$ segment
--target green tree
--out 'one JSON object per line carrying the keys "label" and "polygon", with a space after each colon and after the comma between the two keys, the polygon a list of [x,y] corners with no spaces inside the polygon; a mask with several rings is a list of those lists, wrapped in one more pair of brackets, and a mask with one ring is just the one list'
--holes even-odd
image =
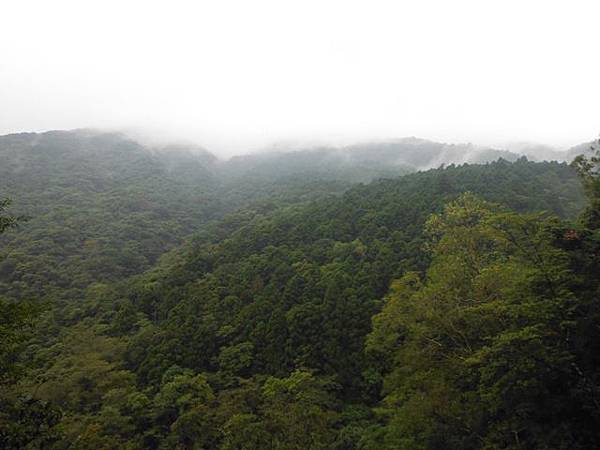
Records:
{"label": "green tree", "polygon": [[216,438],[215,434],[214,417],[211,405],[214,399],[214,394],[204,375],[195,375],[189,370],[179,371],[175,368],[165,374],[161,388],[154,401],[156,411],[155,424],[166,436],[164,443],[167,448],[204,449],[210,448]]}
{"label": "green tree", "polygon": [[433,215],[427,223],[432,261],[423,283],[413,274],[408,274],[396,284],[382,312],[373,319],[374,330],[368,340],[367,351],[379,354],[390,353],[381,412],[387,421],[385,441],[386,448],[426,449],[445,448],[580,448],[588,437],[573,435],[572,409],[576,407],[569,393],[573,377],[574,356],[569,345],[569,336],[574,332],[573,295],[569,288],[575,280],[569,269],[567,253],[552,244],[557,225],[556,220],[514,214],[485,202],[470,194],[465,194],[458,200],[449,204],[441,215]]}
{"label": "green tree", "polygon": [[334,425],[338,417],[331,391],[336,387],[328,379],[321,379],[306,371],[296,370],[288,378],[269,378],[263,386],[264,406],[264,418],[271,443],[270,448],[278,450],[307,450],[328,449],[332,448],[336,438]]}
{"label": "green tree", "polygon": [[[59,434],[53,427],[60,421],[61,413],[49,403],[35,399],[30,396],[19,396],[12,389],[15,383],[23,377],[26,368],[19,356],[31,334],[31,328],[39,312],[38,308],[27,302],[16,302],[0,297],[0,441],[5,449],[19,449],[29,447],[35,448],[47,445],[59,439]],[[13,227],[18,225],[20,218],[4,213],[10,204],[10,199],[2,199],[0,203],[0,234]]]}
{"label": "green tree", "polygon": [[4,233],[7,229],[11,228],[16,227],[19,221],[19,218],[12,215],[6,213],[6,211],[11,204],[11,200],[7,198],[3,198],[5,199],[0,199],[0,234]]}
{"label": "green tree", "polygon": [[587,196],[590,203],[582,217],[586,226],[595,229],[600,228],[600,138],[591,147],[591,156],[587,156],[583,154],[576,157],[571,164],[577,171],[582,182]]}

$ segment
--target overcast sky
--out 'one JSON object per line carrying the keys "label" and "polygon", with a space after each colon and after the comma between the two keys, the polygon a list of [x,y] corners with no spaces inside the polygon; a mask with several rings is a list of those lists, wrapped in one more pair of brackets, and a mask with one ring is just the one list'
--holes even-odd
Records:
{"label": "overcast sky", "polygon": [[439,140],[499,145],[511,141],[534,141],[557,145],[569,145],[593,139],[600,131],[600,4],[597,0],[407,1],[248,0],[240,1],[47,1],[7,0],[0,3],[0,133],[86,127],[140,127],[173,137],[192,139],[217,152],[232,154],[276,141],[296,140],[341,142],[412,135]]}

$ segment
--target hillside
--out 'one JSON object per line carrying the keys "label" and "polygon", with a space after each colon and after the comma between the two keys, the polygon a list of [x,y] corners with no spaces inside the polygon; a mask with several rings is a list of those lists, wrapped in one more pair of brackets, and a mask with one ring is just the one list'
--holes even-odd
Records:
{"label": "hillside", "polygon": [[[165,449],[169,448],[234,449],[448,449],[509,448],[515,432],[531,448],[591,448],[599,442],[593,427],[587,425],[595,405],[588,395],[597,385],[597,343],[598,235],[595,221],[595,180],[565,163],[498,160],[487,164],[456,164],[399,176],[396,168],[436,161],[464,151],[411,139],[402,146],[353,147],[351,161],[334,176],[326,167],[336,167],[338,154],[302,152],[244,157],[253,164],[220,161],[202,149],[145,147],[120,135],[83,131],[12,135],[0,138],[1,188],[15,200],[11,210],[0,212],[0,223],[12,224],[11,212],[32,217],[3,232],[0,260],[0,324],[5,332],[0,361],[7,374],[0,382],[0,437],[14,449],[38,444],[50,449]],[[410,147],[424,149],[389,171],[397,175],[363,184]],[[546,400],[560,402],[561,408],[548,408]],[[573,430],[573,434],[551,432],[555,429]]]}
{"label": "hillside", "polygon": [[312,174],[329,179],[340,179],[358,182],[366,182],[379,178],[396,176],[420,170],[424,170],[450,164],[477,163],[491,162],[501,158],[510,161],[518,159],[519,155],[510,152],[474,146],[470,144],[456,145],[444,144],[416,138],[406,138],[390,141],[366,143],[343,147],[321,147],[283,151],[270,151],[231,158],[223,167],[227,176],[277,177],[301,174]]}
{"label": "hillside", "polygon": [[[341,193],[353,183],[406,173],[418,165],[449,158],[465,159],[464,152],[473,150],[414,139],[377,147],[367,146],[339,150],[327,149],[276,154],[259,154],[222,161],[200,147],[177,145],[146,147],[122,134],[87,130],[16,134],[0,137],[0,192],[13,200],[13,212],[31,217],[23,233],[14,232],[3,238],[6,248],[0,263],[0,292],[14,296],[36,296],[43,292],[55,291],[66,295],[70,288],[82,288],[96,281],[113,281],[148,270],[160,255],[182,242],[183,238],[203,224],[220,218],[226,213],[256,202],[271,202],[271,206],[306,201],[319,196]],[[490,158],[506,154],[498,152],[489,154]]]}
{"label": "hillside", "polygon": [[181,169],[190,167],[190,161],[182,158],[187,155],[153,153],[139,145],[118,135],[82,131],[11,135],[0,138],[0,188],[2,195],[14,199],[13,208],[19,214],[31,216],[25,228],[7,235],[1,263],[2,283],[4,293],[32,295],[52,288],[82,287],[94,280],[113,280],[148,269],[164,251],[181,242],[181,238],[190,232],[196,224],[214,217],[213,182],[211,170],[200,157],[194,159],[195,177],[186,176]]}
{"label": "hillside", "polygon": [[[365,363],[361,359],[363,340],[380,298],[386,293],[391,280],[410,270],[424,270],[428,264],[427,254],[422,251],[423,239],[421,232],[427,217],[463,192],[474,192],[489,200],[506,205],[517,211],[548,211],[564,216],[573,216],[583,207],[581,190],[572,170],[564,164],[519,162],[499,162],[483,166],[461,166],[404,176],[396,180],[386,180],[351,189],[339,198],[324,199],[306,205],[292,206],[266,214],[250,213],[223,237],[218,234],[219,226],[197,239],[180,260],[157,280],[153,271],[148,274],[153,288],[147,292],[144,277],[135,283],[141,290],[125,301],[168,329],[161,339],[137,352],[138,357],[148,352],[136,365],[143,379],[154,383],[146,368],[156,368],[158,354],[164,367],[174,364],[205,370],[219,370],[214,364],[223,348],[245,342],[253,344],[255,361],[247,368],[251,372],[282,374],[296,365],[305,366],[336,377],[345,389],[352,390]],[[209,315],[211,331],[200,331],[201,323],[187,322],[186,317]],[[331,342],[322,333],[308,337],[299,330],[306,329],[332,330]],[[280,338],[268,338],[269,333],[284,333]],[[228,329],[227,336],[219,336],[218,329]],[[224,301],[229,305],[224,311],[219,308]],[[344,337],[338,336],[336,330],[344,330]],[[169,362],[169,355],[177,355],[177,359]],[[194,348],[204,349],[200,356]],[[281,348],[273,349],[275,341]],[[300,334],[292,338],[295,329]]]}
{"label": "hillside", "polygon": [[113,281],[149,269],[161,254],[181,243],[182,239],[200,226],[244,205],[267,199],[271,202],[293,202],[344,189],[346,184],[306,179],[289,180],[285,184],[269,179],[225,183],[219,172],[216,157],[201,149],[184,147],[147,148],[119,134],[81,130],[70,132],[26,133],[0,137],[0,192],[13,200],[12,212],[31,217],[26,226],[3,237],[4,250],[0,262],[0,292],[12,296],[36,296],[53,291],[58,295],[68,294],[70,288],[82,288],[96,281]]}

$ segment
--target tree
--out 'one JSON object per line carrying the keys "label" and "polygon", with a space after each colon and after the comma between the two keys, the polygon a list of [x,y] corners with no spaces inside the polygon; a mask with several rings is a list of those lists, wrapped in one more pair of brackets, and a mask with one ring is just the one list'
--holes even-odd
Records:
{"label": "tree", "polygon": [[591,156],[587,156],[583,154],[577,156],[570,165],[577,171],[582,182],[590,203],[582,218],[585,224],[590,228],[595,229],[600,228],[600,138],[591,147]]}
{"label": "tree", "polygon": [[288,378],[280,378],[270,377],[263,386],[264,406],[264,416],[270,440],[273,449],[300,450],[307,450],[328,449],[332,448],[336,437],[333,426],[338,416],[334,408],[332,393],[335,386],[330,380],[318,378],[308,371],[296,370]]}
{"label": "tree", "polygon": [[154,401],[156,410],[155,424],[161,432],[166,433],[165,442],[169,448],[202,449],[211,448],[211,442],[215,439],[215,430],[211,405],[214,395],[204,375],[194,375],[190,370],[176,370],[179,368],[173,368],[165,374],[161,388]]}
{"label": "tree", "polygon": [[575,378],[573,366],[576,357],[568,342],[575,329],[573,306],[576,298],[570,288],[576,280],[569,268],[569,258],[565,251],[552,245],[559,225],[554,219],[535,215],[518,215],[481,200],[471,194],[466,194],[447,206],[442,215],[433,215],[427,224],[432,262],[422,283],[415,274],[408,274],[396,284],[381,313],[373,318],[374,330],[368,340],[367,351],[383,353],[391,351],[391,368],[385,377],[382,413],[387,420],[385,446],[404,449],[472,448],[581,448],[595,441],[595,437],[573,434],[578,419],[586,416],[585,410],[569,392]]}
{"label": "tree", "polygon": [[[60,434],[52,428],[60,421],[61,413],[49,403],[26,396],[16,396],[10,387],[23,377],[25,367],[18,357],[30,335],[30,331],[34,320],[39,312],[39,308],[25,302],[14,302],[0,297],[0,441],[5,449],[17,449],[24,448],[28,445],[41,446],[46,445],[58,439]],[[21,218],[6,214],[0,214],[0,234],[17,225]],[[0,203],[0,213],[4,213],[6,209],[11,203],[9,199],[2,199]]]}
{"label": "tree", "polygon": [[6,211],[12,202],[9,198],[0,199],[0,234],[4,233],[7,229],[11,228],[16,227],[20,220],[25,219],[21,217],[17,217],[7,214]]}

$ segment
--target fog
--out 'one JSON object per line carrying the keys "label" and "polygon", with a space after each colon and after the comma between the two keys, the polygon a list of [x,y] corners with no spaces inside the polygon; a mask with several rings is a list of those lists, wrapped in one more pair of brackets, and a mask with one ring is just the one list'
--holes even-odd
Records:
{"label": "fog", "polygon": [[223,156],[247,152],[261,147],[325,143],[342,145],[365,140],[415,136],[446,142],[465,142],[509,148],[511,143],[534,142],[562,148],[595,138],[600,130],[600,95],[597,23],[600,7],[596,1],[387,1],[214,1],[198,2],[106,1],[102,2],[23,0],[3,3],[0,31],[0,133],[88,127],[125,129],[153,140],[190,140]]}

